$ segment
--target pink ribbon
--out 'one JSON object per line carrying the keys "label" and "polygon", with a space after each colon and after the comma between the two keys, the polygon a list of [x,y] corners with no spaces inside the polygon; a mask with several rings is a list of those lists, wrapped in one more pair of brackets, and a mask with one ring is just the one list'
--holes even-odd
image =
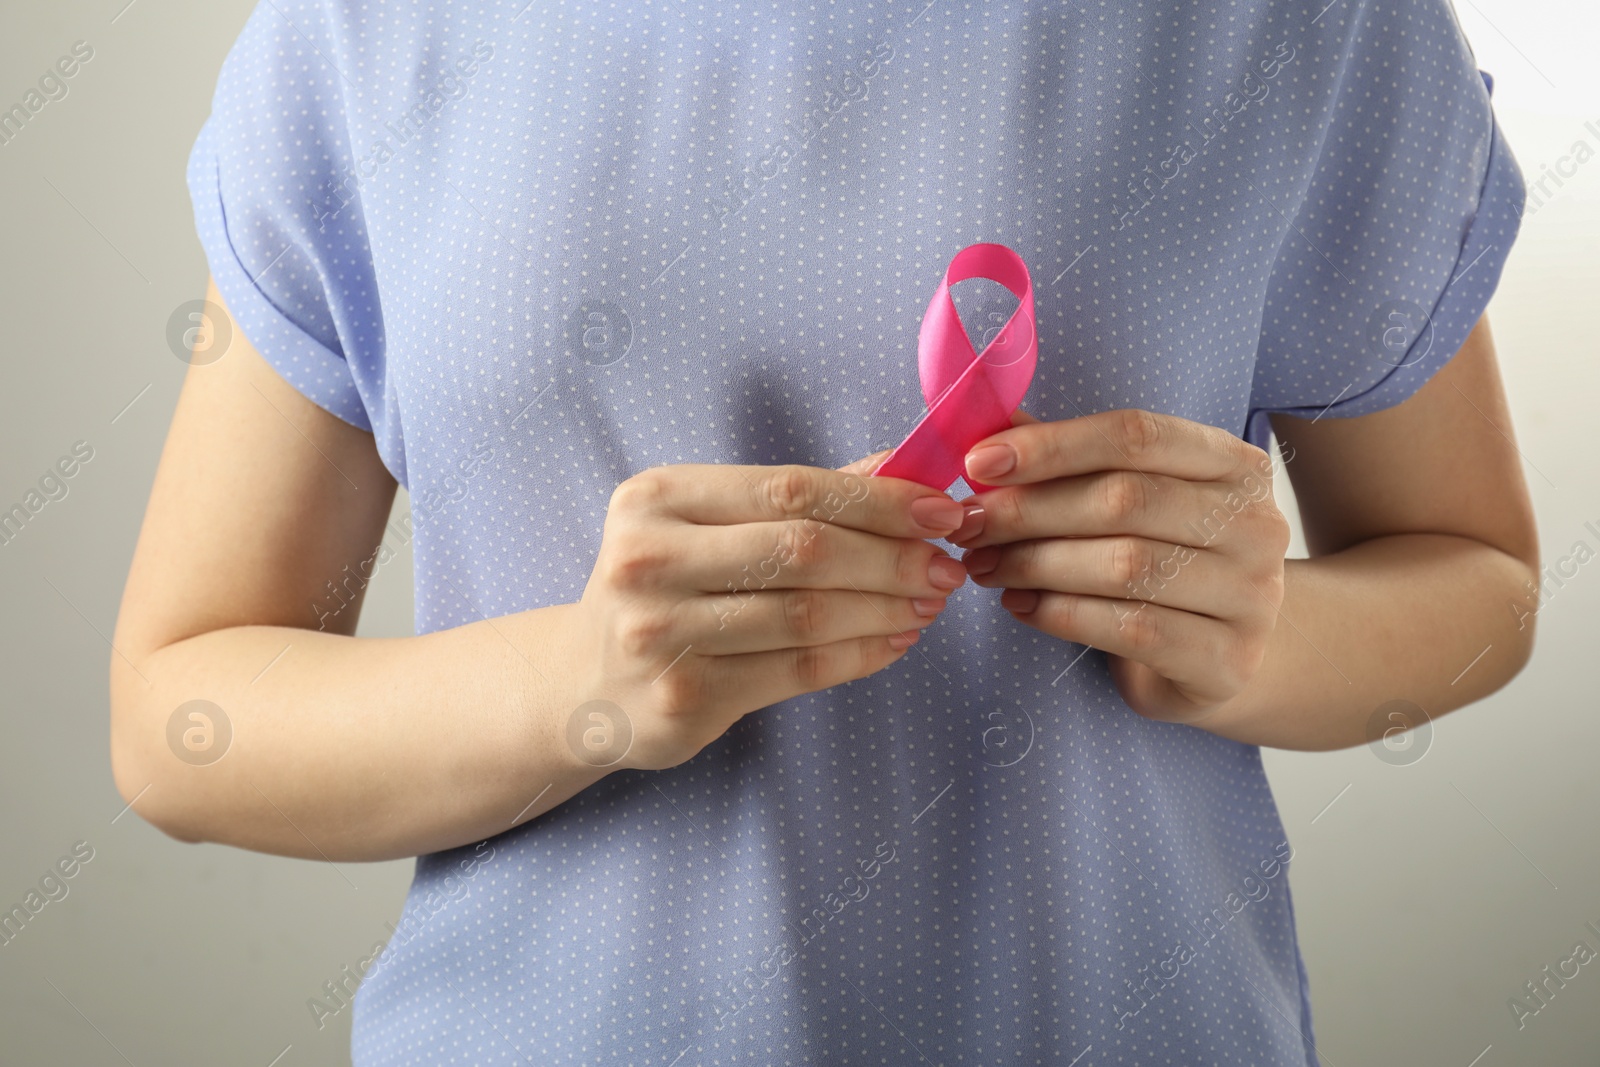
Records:
{"label": "pink ribbon", "polygon": [[[1010,419],[1030,385],[1037,363],[1037,336],[1031,278],[1022,257],[1004,245],[980,242],[961,250],[952,260],[927,309],[919,333],[918,368],[927,410],[906,438],[872,474],[914,481],[943,491],[964,475],[964,455],[977,442],[1010,426]],[[948,292],[953,283],[983,277],[1004,285],[1020,302],[1007,322],[980,353],[975,353]],[[977,493],[992,488],[967,479],[967,484]]]}

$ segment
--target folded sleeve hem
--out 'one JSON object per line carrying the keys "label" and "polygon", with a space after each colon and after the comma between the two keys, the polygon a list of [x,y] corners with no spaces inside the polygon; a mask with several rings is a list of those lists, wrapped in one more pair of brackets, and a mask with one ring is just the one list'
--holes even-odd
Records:
{"label": "folded sleeve hem", "polygon": [[[197,232],[212,275],[230,313],[253,346],[276,371],[300,393],[341,420],[372,433],[372,423],[346,361],[292,322],[264,293],[239,258],[229,234],[217,160],[209,145],[209,129],[203,129],[190,160],[187,175],[195,213]],[[286,240],[285,254],[291,250]]]}
{"label": "folded sleeve hem", "polygon": [[1310,418],[1359,416],[1382,410],[1408,399],[1457,353],[1489,304],[1518,231],[1526,192],[1521,173],[1492,116],[1489,152],[1478,207],[1469,226],[1454,269],[1409,349],[1380,380],[1361,392],[1336,398],[1331,404],[1250,409],[1244,439],[1263,448],[1270,434],[1269,415],[1278,413]]}

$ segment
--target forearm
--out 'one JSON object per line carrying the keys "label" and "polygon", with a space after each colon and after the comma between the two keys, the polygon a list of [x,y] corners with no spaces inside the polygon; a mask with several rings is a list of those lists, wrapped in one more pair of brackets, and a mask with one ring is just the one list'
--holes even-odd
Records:
{"label": "forearm", "polygon": [[1286,560],[1284,598],[1268,649],[1258,673],[1240,695],[1195,725],[1230,739],[1265,746],[1319,751],[1366,743],[1368,722],[1379,706],[1396,699],[1414,701],[1432,718],[1484,697],[1509,681],[1527,661],[1533,642],[1533,617],[1512,608],[1535,609],[1527,587],[1538,575],[1527,563],[1482,542],[1449,535],[1409,534],[1375,538],[1339,552],[1305,560]]}
{"label": "forearm", "polygon": [[[278,626],[241,626],[212,631],[162,647],[129,663],[113,657],[113,763],[119,788],[142,816],[179,839],[225,843],[264,852],[326,860],[379,860],[415,855],[478,841],[550,809],[605,775],[574,757],[565,740],[566,718],[578,704],[571,639],[573,606],[564,604],[411,638],[370,639]],[[225,756],[207,765],[191,765],[169,749],[167,726],[175,708],[197,697],[218,705],[232,726]]]}

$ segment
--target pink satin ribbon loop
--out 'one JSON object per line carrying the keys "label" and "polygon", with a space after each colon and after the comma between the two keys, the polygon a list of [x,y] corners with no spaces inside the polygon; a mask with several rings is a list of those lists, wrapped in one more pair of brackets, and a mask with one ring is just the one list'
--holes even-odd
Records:
{"label": "pink satin ribbon loop", "polygon": [[[975,443],[1010,426],[1011,414],[1018,408],[1033,378],[1037,361],[1037,332],[1031,278],[1022,257],[1004,245],[980,242],[963,249],[952,260],[927,309],[919,333],[918,362],[921,387],[928,409],[906,438],[874,472],[875,476],[900,477],[944,491],[964,474],[964,456]],[[981,353],[974,352],[948,290],[960,281],[982,277],[1000,283],[1018,298],[1018,307]],[[992,488],[966,478],[975,493]]]}

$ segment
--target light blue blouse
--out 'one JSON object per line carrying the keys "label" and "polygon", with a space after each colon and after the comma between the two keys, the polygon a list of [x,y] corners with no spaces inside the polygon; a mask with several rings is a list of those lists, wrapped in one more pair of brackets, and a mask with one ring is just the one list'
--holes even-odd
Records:
{"label": "light blue blouse", "polygon": [[[596,554],[609,492],[643,467],[680,462],[841,465],[901,439],[923,410],[914,363],[919,317],[952,254],[979,240],[1009,244],[1033,269],[1040,335],[1038,372],[1024,408],[1043,420],[1135,406],[1214,424],[1265,445],[1270,411],[1344,418],[1403,401],[1456,351],[1492,294],[1519,221],[1524,186],[1447,0],[1235,0],[1231,2],[578,2],[567,0],[390,4],[273,0],[256,8],[228,58],[187,169],[199,234],[222,296],[254,345],[306,397],[373,435],[414,509],[385,539],[414,545],[418,632],[578,599]],[[618,771],[559,807],[487,842],[420,858],[404,916],[355,997],[354,1063],[598,1065],[1285,1065],[1317,1062],[1286,870],[1291,850],[1254,747],[1139,717],[1118,698],[1103,655],[1017,625],[987,589],[966,585],[913,652],[876,676],[752,713],[690,762],[663,772]],[[974,330],[1009,311],[981,288],[961,306]]]}

